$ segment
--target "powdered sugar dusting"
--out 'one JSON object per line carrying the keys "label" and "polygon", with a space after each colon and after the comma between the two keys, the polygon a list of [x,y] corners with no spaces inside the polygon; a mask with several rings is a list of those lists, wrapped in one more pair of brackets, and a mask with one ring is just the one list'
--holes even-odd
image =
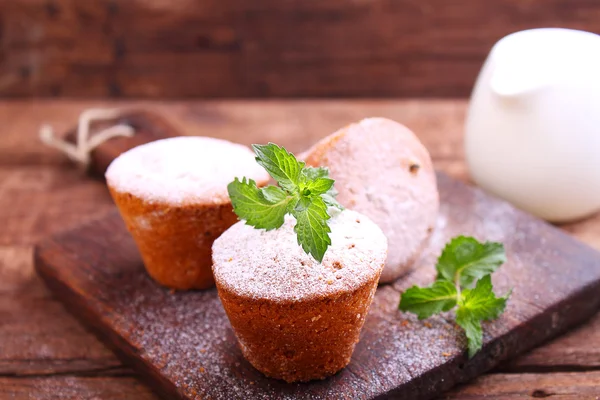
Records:
{"label": "powdered sugar dusting", "polygon": [[298,245],[296,235],[293,229],[296,220],[288,215],[284,224],[280,229],[268,231],[258,230],[240,221],[225,232],[213,243],[213,271],[217,282],[235,293],[252,298],[265,298],[273,300],[288,301],[324,296],[334,293],[356,289],[370,280],[381,271],[386,256],[387,240],[379,227],[364,215],[350,210],[336,212],[330,221],[332,245],[328,248],[322,263],[318,263]]}
{"label": "powdered sugar dusting", "polygon": [[[50,266],[60,282],[69,282],[71,294],[88,310],[85,317],[113,332],[112,338],[122,338],[127,344],[128,357],[146,364],[154,373],[139,371],[148,381],[160,378],[173,389],[169,398],[204,399],[261,399],[265,400],[310,399],[432,398],[456,384],[473,378],[478,373],[522,352],[525,348],[514,338],[529,337],[528,346],[566,329],[572,322],[573,309],[565,299],[580,295],[582,288],[597,286],[600,275],[600,262],[596,252],[543,223],[533,219],[476,189],[469,188],[441,175],[439,180],[442,205],[435,229],[415,269],[392,285],[379,285],[350,364],[340,372],[322,381],[289,384],[265,377],[245,361],[215,289],[173,293],[156,284],[145,271],[134,243],[117,213],[54,239],[51,247],[40,255],[51,254],[54,260]],[[483,323],[484,350],[471,360],[467,360],[464,333],[455,325],[452,313],[445,313],[420,321],[414,315],[397,310],[401,290],[414,284],[429,285],[435,278],[434,262],[445,243],[456,234],[472,235],[481,240],[503,240],[509,260],[494,275],[494,286],[498,295],[515,288],[504,313],[499,319]],[[541,311],[552,314],[552,323],[539,323]],[[593,302],[578,302],[590,312],[595,309]]]}
{"label": "powdered sugar dusting", "polygon": [[265,183],[269,178],[265,170],[256,163],[252,151],[246,146],[219,139],[204,137],[177,137],[151,142],[137,147],[122,154],[113,161],[106,172],[107,183],[116,191],[131,194],[151,202],[166,202],[170,204],[193,202],[214,203],[221,204],[229,201],[226,186],[236,177],[246,177]]}

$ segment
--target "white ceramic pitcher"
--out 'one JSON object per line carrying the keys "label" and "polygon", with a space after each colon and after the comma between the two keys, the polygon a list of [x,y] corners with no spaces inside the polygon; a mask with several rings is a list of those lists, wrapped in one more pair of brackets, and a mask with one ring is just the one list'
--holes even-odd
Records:
{"label": "white ceramic pitcher", "polygon": [[588,215],[600,209],[600,36],[587,32],[563,29],[548,28],[517,32],[502,39],[494,46],[478,78],[471,100],[466,122],[465,143],[466,157],[472,178],[481,187],[540,217],[556,222],[577,219]]}

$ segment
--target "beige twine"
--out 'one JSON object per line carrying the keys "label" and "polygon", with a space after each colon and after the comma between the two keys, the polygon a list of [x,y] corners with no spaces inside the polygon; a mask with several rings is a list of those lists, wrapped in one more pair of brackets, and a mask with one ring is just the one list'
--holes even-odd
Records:
{"label": "beige twine", "polygon": [[66,141],[66,140],[55,137],[53,128],[47,124],[42,125],[39,132],[40,139],[43,143],[60,151],[66,155],[72,160],[85,168],[89,166],[91,159],[91,153],[95,148],[113,137],[132,137],[135,132],[131,126],[123,124],[115,125],[99,132],[90,137],[90,126],[92,122],[111,120],[116,118],[120,115],[120,110],[94,109],[89,109],[81,112],[78,122],[76,142],[75,144]]}

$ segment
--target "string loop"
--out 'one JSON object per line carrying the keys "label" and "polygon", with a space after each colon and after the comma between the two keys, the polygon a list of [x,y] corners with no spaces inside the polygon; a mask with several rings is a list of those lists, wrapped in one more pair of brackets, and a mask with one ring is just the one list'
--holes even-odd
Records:
{"label": "string loop", "polygon": [[113,120],[119,116],[120,111],[111,109],[89,109],[82,112],[79,117],[75,144],[66,141],[66,140],[55,137],[53,128],[47,124],[42,125],[39,132],[40,140],[46,145],[56,149],[63,153],[72,160],[87,169],[91,161],[91,152],[97,147],[108,140],[115,137],[132,137],[135,133],[134,129],[129,125],[121,124],[115,125],[90,136],[90,125],[96,121],[100,121]]}

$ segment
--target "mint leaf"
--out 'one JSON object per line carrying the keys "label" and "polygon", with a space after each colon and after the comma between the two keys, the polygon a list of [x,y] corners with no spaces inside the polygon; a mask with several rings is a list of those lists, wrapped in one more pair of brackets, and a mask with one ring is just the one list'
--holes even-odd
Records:
{"label": "mint leaf", "polygon": [[471,358],[481,349],[483,341],[483,334],[480,320],[476,318],[465,309],[459,308],[456,314],[456,323],[464,329],[466,335],[469,359]]}
{"label": "mint leaf", "polygon": [[318,178],[308,182],[302,187],[301,191],[303,195],[307,196],[324,194],[330,190],[333,186],[335,180],[328,178]]}
{"label": "mint leaf", "polygon": [[472,285],[474,281],[494,272],[500,265],[506,261],[504,246],[500,243],[489,242],[483,243],[478,242],[475,238],[462,236],[458,236],[450,241],[446,246],[438,260],[437,267],[438,275],[437,279],[445,279],[459,284],[463,287],[468,287]]}
{"label": "mint leaf", "polygon": [[327,206],[334,207],[340,210],[343,210],[344,208],[341,204],[337,202],[336,197],[338,193],[335,187],[331,187],[327,192],[321,195],[322,198],[327,205]]}
{"label": "mint leaf", "polygon": [[459,304],[459,311],[463,310],[474,316],[477,320],[489,320],[496,319],[504,310],[510,293],[503,297],[496,297],[493,291],[491,276],[487,275],[478,281],[475,288],[471,290],[466,289],[462,292]]}
{"label": "mint leaf", "polygon": [[304,162],[299,161],[283,147],[270,143],[266,145],[253,145],[257,163],[265,168],[281,187],[271,186],[259,189],[254,181],[245,178],[241,181],[237,178],[227,186],[234,210],[238,217],[253,227],[268,230],[279,228],[284,224],[286,214],[292,214],[296,219],[294,230],[297,235],[298,243],[306,253],[310,254],[321,263],[328,246],[332,243],[330,237],[328,206],[344,209],[335,199],[337,193],[334,188],[334,180],[329,178],[328,168],[321,167],[315,168],[306,166]]}
{"label": "mint leaf", "polygon": [[455,307],[457,303],[457,292],[455,287],[451,282],[445,281],[435,281],[430,287],[422,288],[414,286],[406,290],[401,296],[401,300],[399,306],[399,310],[411,312],[417,315],[419,319],[423,319],[444,311],[448,311]]}
{"label": "mint leaf", "polygon": [[271,203],[278,203],[282,201],[288,197],[287,193],[278,187],[274,186],[268,186],[260,189],[259,190],[262,196],[266,200]]}
{"label": "mint leaf", "polygon": [[311,198],[302,198],[291,212],[297,221],[294,230],[297,235],[298,244],[301,245],[305,252],[312,255],[317,261],[322,262],[325,253],[331,242],[329,235],[331,231],[326,221],[330,218],[327,212],[327,206],[321,197],[316,196]]}
{"label": "mint leaf", "polygon": [[301,179],[305,182],[313,180],[320,178],[324,178],[328,177],[329,173],[328,169],[323,167],[304,167],[301,172]]}
{"label": "mint leaf", "polygon": [[288,206],[293,199],[293,197],[287,195],[282,189],[272,186],[260,189],[257,186],[254,180],[243,178],[241,182],[236,177],[235,180],[229,184],[227,188],[235,213],[241,218],[245,220],[248,225],[258,228],[269,230],[276,229],[283,225],[284,221],[284,217],[287,212]]}
{"label": "mint leaf", "polygon": [[483,335],[480,321],[495,319],[504,311],[508,297],[510,293],[503,297],[497,298],[493,291],[491,276],[488,275],[478,280],[475,288],[471,290],[467,289],[462,292],[461,297],[456,315],[456,321],[465,331],[468,343],[469,357],[472,357],[482,346]]}
{"label": "mint leaf", "polygon": [[298,190],[298,186],[300,173],[306,163],[297,161],[294,155],[290,153],[284,148],[272,143],[265,145],[251,145],[256,154],[256,159],[257,163],[266,169],[269,174],[274,178],[281,187],[288,192],[293,192]]}
{"label": "mint leaf", "polygon": [[[315,181],[320,179],[318,178],[328,178],[329,172],[327,168],[321,167],[306,167],[302,169],[300,179],[301,183],[306,185],[309,181],[313,180]],[[325,202],[327,206],[338,208],[339,210],[343,210],[345,208],[337,202],[336,197],[338,193],[333,184],[326,192],[322,192],[321,196]],[[314,192],[316,190],[313,188],[310,189]],[[319,190],[317,187],[316,191],[320,191],[323,189]]]}

